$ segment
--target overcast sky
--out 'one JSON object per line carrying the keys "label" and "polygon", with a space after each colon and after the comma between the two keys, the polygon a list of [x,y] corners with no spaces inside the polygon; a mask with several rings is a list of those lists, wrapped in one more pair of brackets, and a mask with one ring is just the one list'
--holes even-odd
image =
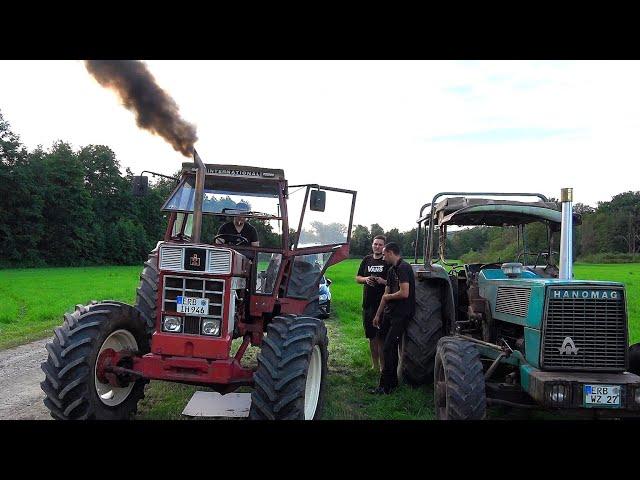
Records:
{"label": "overcast sky", "polygon": [[[159,84],[177,101],[184,119],[197,125],[199,140],[195,146],[205,162],[283,168],[290,183],[315,183],[358,190],[355,223],[412,229],[420,207],[441,190],[534,191],[558,198],[561,187],[573,186],[575,201],[593,205],[623,191],[640,189],[637,163],[640,156],[640,61],[148,61],[148,66]],[[146,169],[172,174],[187,160],[161,139],[136,127],[133,114],[120,105],[114,93],[99,86],[80,61],[0,61],[0,111],[30,150],[40,144],[48,148],[58,139],[70,142],[74,148],[90,144],[106,144],[114,150],[123,168],[129,167],[137,174]]]}

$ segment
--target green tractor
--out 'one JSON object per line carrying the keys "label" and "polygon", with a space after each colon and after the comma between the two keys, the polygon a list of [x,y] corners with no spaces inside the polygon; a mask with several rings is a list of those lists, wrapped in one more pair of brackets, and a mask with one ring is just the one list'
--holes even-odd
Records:
{"label": "green tractor", "polygon": [[[597,416],[640,415],[640,382],[637,345],[628,348],[627,300],[624,284],[614,282],[574,280],[572,272],[572,228],[581,218],[572,212],[572,189],[562,189],[562,207],[538,193],[440,193],[422,207],[418,220],[414,269],[416,277],[416,314],[407,327],[402,340],[399,374],[407,384],[416,385],[434,382],[435,411],[437,419],[483,419],[489,405],[530,408],[561,409]],[[511,262],[452,264],[446,262],[447,226],[474,226],[515,227],[518,234],[518,254]],[[527,252],[527,225],[537,222],[546,226],[547,251]],[[554,234],[560,235],[559,264],[554,264]],[[423,245],[424,263],[418,263],[418,246]],[[435,240],[438,244],[439,258],[432,262]],[[526,197],[524,202],[499,197]],[[437,226],[440,232],[437,240],[433,232]]]}

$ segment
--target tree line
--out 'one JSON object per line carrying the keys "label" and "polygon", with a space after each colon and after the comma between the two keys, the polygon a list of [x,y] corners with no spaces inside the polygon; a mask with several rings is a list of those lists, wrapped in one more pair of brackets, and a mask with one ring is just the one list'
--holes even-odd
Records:
{"label": "tree line", "polygon": [[[160,210],[162,205],[176,185],[175,181],[162,178],[152,184],[146,197],[134,197],[131,190],[133,172],[128,168],[121,175],[121,166],[115,154],[107,145],[90,145],[74,150],[68,142],[58,141],[46,150],[41,146],[29,151],[20,141],[0,112],[0,267],[67,266],[141,263],[162,237],[167,227],[168,215]],[[640,191],[617,194],[610,201],[598,202],[596,208],[578,203],[573,207],[582,217],[582,224],[576,227],[574,235],[574,256],[587,261],[606,262],[635,260],[640,248]],[[515,230],[490,227],[477,227],[449,232],[446,257],[466,261],[492,261],[514,259],[518,235]],[[354,225],[350,247],[351,255],[360,257],[370,253],[373,236],[381,234],[400,245],[403,255],[408,258],[413,256],[417,229],[400,232],[398,227],[385,231],[378,223],[370,226]],[[340,241],[346,233],[346,226],[339,224],[324,225],[317,223],[310,232],[304,231],[302,241],[311,243]],[[546,232],[540,224],[527,227],[527,250],[537,252],[546,249]],[[263,246],[279,246],[280,238],[268,223],[252,220]],[[213,238],[223,218],[204,216],[202,238]],[[558,250],[559,235],[556,235],[554,249]],[[438,236],[433,239],[437,250]]]}
{"label": "tree line", "polygon": [[[120,173],[121,166],[114,152],[105,145],[88,145],[74,151],[68,142],[57,141],[46,151],[41,145],[30,152],[20,141],[0,112],[0,267],[65,266],[131,264],[141,263],[164,235],[169,216],[160,209],[176,184],[174,180],[162,178],[150,185],[148,194],[143,197],[134,197],[131,189],[133,173],[128,167],[124,176]],[[264,245],[277,245],[278,239],[271,227],[263,222],[253,222]],[[213,238],[220,224],[224,219],[206,216],[203,221],[202,238]]]}

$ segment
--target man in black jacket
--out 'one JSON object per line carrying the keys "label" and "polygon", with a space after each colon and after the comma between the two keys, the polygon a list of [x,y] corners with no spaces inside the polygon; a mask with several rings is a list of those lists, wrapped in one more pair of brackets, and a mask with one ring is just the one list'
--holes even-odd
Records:
{"label": "man in black jacket", "polygon": [[398,359],[398,348],[401,337],[408,322],[413,316],[415,312],[415,280],[413,271],[410,265],[401,258],[399,246],[395,243],[391,242],[384,247],[383,254],[384,261],[391,265],[387,275],[387,285],[379,307],[373,322],[374,326],[379,326],[384,339],[383,351],[384,357],[384,365],[378,387],[372,390],[371,393],[382,394],[387,394],[397,387],[398,383],[397,373]]}

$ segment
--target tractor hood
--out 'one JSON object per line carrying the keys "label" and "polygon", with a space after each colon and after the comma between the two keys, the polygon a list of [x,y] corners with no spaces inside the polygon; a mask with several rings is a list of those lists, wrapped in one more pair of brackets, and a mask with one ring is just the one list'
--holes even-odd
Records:
{"label": "tractor hood", "polygon": [[515,278],[510,278],[500,269],[496,268],[482,269],[478,275],[479,284],[489,281],[496,281],[501,284],[506,285],[522,286],[543,285],[543,286],[550,285],[556,286],[563,285],[571,286],[576,284],[583,285],[604,286],[621,287],[625,285],[619,282],[588,280],[565,280],[554,278],[543,277],[528,269],[524,268],[522,274]]}
{"label": "tractor hood", "polygon": [[[453,225],[474,226],[479,225],[494,226],[517,225],[541,221],[548,222],[554,232],[560,229],[562,218],[562,213],[558,205],[553,202],[524,202],[508,200],[477,199],[462,197],[453,197],[444,199],[436,205],[434,216],[439,225]],[[574,214],[574,224],[581,224],[581,218],[579,214]]]}

